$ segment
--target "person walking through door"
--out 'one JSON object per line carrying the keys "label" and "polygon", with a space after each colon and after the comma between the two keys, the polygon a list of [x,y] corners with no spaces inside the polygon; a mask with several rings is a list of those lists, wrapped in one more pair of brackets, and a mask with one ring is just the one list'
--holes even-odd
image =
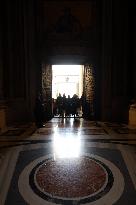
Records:
{"label": "person walking through door", "polygon": [[37,128],[43,127],[44,117],[44,107],[41,94],[39,94],[36,98],[34,111],[35,117],[35,121]]}

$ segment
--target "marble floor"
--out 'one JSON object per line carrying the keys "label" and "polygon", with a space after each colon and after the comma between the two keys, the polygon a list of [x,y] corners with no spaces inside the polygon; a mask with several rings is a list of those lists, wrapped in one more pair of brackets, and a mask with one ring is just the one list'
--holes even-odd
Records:
{"label": "marble floor", "polygon": [[34,124],[10,127],[5,133],[0,133],[0,205],[51,205],[55,204],[74,205],[84,204],[91,205],[110,205],[114,204],[119,205],[136,205],[136,127],[123,124],[111,123],[105,122],[87,121],[80,118],[75,120],[71,118],[68,119],[54,118],[52,120],[46,123],[43,128],[36,129]]}

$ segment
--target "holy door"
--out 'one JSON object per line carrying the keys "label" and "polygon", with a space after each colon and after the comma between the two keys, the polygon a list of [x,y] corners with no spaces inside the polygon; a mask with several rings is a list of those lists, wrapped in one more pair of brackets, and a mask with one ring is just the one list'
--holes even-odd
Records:
{"label": "holy door", "polygon": [[[92,65],[86,64],[88,65],[84,65],[83,84],[83,88],[84,106],[84,118],[93,120],[94,118],[94,110],[95,92],[95,78],[94,69]],[[45,107],[45,117],[47,120],[52,118],[52,66],[50,65],[43,64],[42,67],[42,89],[43,99]]]}
{"label": "holy door", "polygon": [[42,92],[43,98],[45,109],[45,120],[48,120],[52,118],[52,66],[48,64],[42,64]]}
{"label": "holy door", "polygon": [[95,92],[95,80],[94,69],[92,65],[86,64],[88,65],[84,65],[84,70],[83,83],[84,81],[83,86],[83,94],[85,105],[84,113],[84,117],[88,119],[94,119],[94,108]]}

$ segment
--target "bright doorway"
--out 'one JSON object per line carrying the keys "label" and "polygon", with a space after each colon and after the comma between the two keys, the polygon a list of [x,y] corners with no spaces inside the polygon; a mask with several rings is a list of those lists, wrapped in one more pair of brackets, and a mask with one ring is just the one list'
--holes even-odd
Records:
{"label": "bright doorway", "polygon": [[52,98],[56,99],[60,93],[62,96],[65,92],[66,98],[69,94],[71,98],[74,94],[78,95],[79,99],[81,97],[83,90],[83,72],[84,66],[82,65],[52,65]]}

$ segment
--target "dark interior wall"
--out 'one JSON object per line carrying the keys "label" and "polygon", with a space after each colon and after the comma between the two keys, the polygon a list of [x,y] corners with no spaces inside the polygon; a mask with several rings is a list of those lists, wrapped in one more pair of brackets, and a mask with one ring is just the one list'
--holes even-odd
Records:
{"label": "dark interior wall", "polygon": [[33,117],[33,110],[35,95],[36,95],[38,66],[37,67],[36,54],[37,39],[36,32],[36,14],[35,16],[36,8],[35,1],[32,0],[28,1],[15,1],[5,0],[2,5],[2,31],[1,38],[2,42],[1,46],[2,54],[2,68],[3,68],[1,72],[3,77],[1,97],[3,101],[7,108],[6,110],[7,124],[10,124],[16,122],[23,122],[31,120]]}
{"label": "dark interior wall", "polygon": [[128,83],[129,83],[128,89],[129,91],[130,99],[133,100],[135,99],[136,101],[136,25],[135,27],[136,23],[136,5],[131,1],[130,0],[128,5],[129,11],[129,63],[128,67],[129,67],[128,73],[129,79]]}
{"label": "dark interior wall", "polygon": [[127,122],[128,120],[128,112],[130,100],[129,98],[128,87],[128,66],[129,46],[128,25],[129,25],[128,18],[128,2],[126,1],[123,2],[123,7],[122,5],[122,1],[118,2],[119,1],[112,1],[112,10],[113,14],[112,27],[113,31],[112,32],[112,91],[111,89],[112,95],[112,119],[115,121],[121,121]]}
{"label": "dark interior wall", "polygon": [[132,83],[132,88],[133,92],[132,99],[134,99],[136,103],[136,25],[135,27],[136,23],[136,14],[135,12],[134,21],[134,25],[133,23],[134,31],[134,42],[133,40],[134,49],[133,47],[134,51],[133,62],[134,62],[133,64],[133,68],[132,77],[133,75],[132,79],[133,85]]}
{"label": "dark interior wall", "polygon": [[[44,5],[43,9],[48,8],[48,14],[44,13],[43,18],[43,30],[46,34],[45,42],[43,52],[43,59],[54,63],[59,62],[63,59],[63,62],[77,62],[81,61],[83,64],[87,62],[94,65],[96,73],[96,110],[98,119],[109,121],[128,122],[128,114],[130,102],[132,98],[135,98],[136,86],[136,68],[135,70],[136,62],[135,60],[136,50],[135,20],[136,22],[134,2],[130,1],[107,0],[83,1],[73,1],[74,3],[67,1],[69,6],[74,15],[78,17],[84,26],[84,21],[82,16],[77,15],[76,10],[77,9],[81,10],[79,5],[85,4],[82,8],[85,12],[85,5],[88,5],[88,10],[91,14],[93,10],[92,20],[90,23],[90,31],[87,27],[82,33],[83,35],[78,38],[73,39],[67,38],[67,34],[65,32],[60,35],[53,30],[50,30],[54,24],[52,17],[51,20],[53,22],[48,21],[49,15],[51,15],[50,8],[52,0],[49,5],[47,0],[43,0]],[[53,11],[58,8],[58,2],[61,9],[63,4],[61,0],[60,1],[53,1],[52,7]],[[60,13],[58,11],[57,16],[59,17]],[[47,27],[51,28],[48,31]]]}
{"label": "dark interior wall", "polygon": [[[91,63],[94,65],[96,74],[96,108],[97,118],[102,120],[119,121],[127,122],[128,118],[128,111],[130,99],[128,85],[129,87],[128,78],[128,57],[129,53],[128,46],[129,42],[128,35],[128,27],[129,23],[128,18],[128,1],[123,2],[123,1],[118,2],[117,0],[89,1],[77,1],[70,2],[72,1],[54,1],[49,3],[47,0],[43,1],[42,13],[44,13],[42,23],[43,21],[44,44],[42,55],[44,62],[54,63],[63,62],[67,63],[72,62],[74,63],[79,62],[82,64],[87,63]],[[58,25],[57,23],[60,15],[62,15],[62,8],[66,6],[70,7],[73,15],[75,15],[80,21],[84,29],[79,33],[81,34],[77,36],[72,35],[75,33],[69,33],[64,31],[60,33],[55,30]],[[86,10],[93,13],[90,17],[89,27],[85,22],[83,17],[78,15],[77,9],[80,13],[84,13]],[[53,13],[57,13],[55,19],[50,17]]]}
{"label": "dark interior wall", "polygon": [[101,64],[100,62],[101,70],[101,110],[102,112],[101,116],[102,120],[110,120],[112,116],[111,115],[111,100],[112,102],[111,95],[111,88],[112,84],[111,80],[112,60],[112,1],[109,1],[105,0],[101,2],[100,6],[101,10],[100,17],[100,35],[101,53]]}
{"label": "dark interior wall", "polygon": [[101,83],[102,89],[102,119],[105,120],[127,122],[128,118],[129,101],[128,86],[128,61],[129,51],[128,47],[129,43],[128,32],[128,2],[112,0],[104,0],[102,4],[102,45],[102,56],[101,60],[102,64],[102,79]]}
{"label": "dark interior wall", "polygon": [[[131,1],[106,0],[66,1],[31,0],[27,1],[14,1],[6,0],[1,3],[1,17],[0,34],[0,99],[7,107],[7,121],[9,124],[17,121],[33,120],[33,109],[36,95],[41,85],[41,63],[61,64],[64,63],[83,64],[88,63],[93,64],[96,74],[96,113],[97,119],[108,121],[122,121],[127,122],[128,116],[128,106],[131,100],[136,97],[136,30],[135,25],[136,21],[135,8]],[[72,32],[70,36],[66,31],[60,33],[54,29],[58,26],[57,21],[63,13],[62,11],[65,6],[71,8],[72,15],[76,17],[82,26],[82,30]],[[57,10],[57,17],[51,12]],[[87,13],[89,14],[82,17],[81,13]],[[88,15],[90,20],[86,20]]]}
{"label": "dark interior wall", "polygon": [[[93,65],[95,72],[95,83],[96,81],[95,88],[95,117],[100,120],[100,106],[101,102],[100,95],[101,94],[100,89],[101,72],[100,59],[100,16],[99,18],[100,5],[94,0],[88,0],[60,1],[62,0],[57,1],[53,1],[43,0],[42,3],[43,4],[41,14],[42,12],[43,36],[42,59],[43,63],[58,64],[89,64]],[[77,19],[78,23],[81,25],[80,29],[76,32],[75,30],[69,31],[69,24],[65,23],[65,29],[61,26],[61,22],[60,20],[64,13],[65,8],[70,8],[71,13],[73,17]],[[75,22],[73,22],[73,25],[75,29]]]}
{"label": "dark interior wall", "polygon": [[3,63],[2,55],[3,51],[2,50],[2,18],[0,18],[1,19],[0,22],[0,100],[2,100],[3,92],[3,64],[2,61]]}
{"label": "dark interior wall", "polygon": [[[88,58],[90,61],[94,59],[96,48],[96,29],[95,31],[96,25],[96,12],[95,1],[81,1],[83,0],[75,1],[52,1],[42,0],[42,11],[41,9],[42,16],[42,32],[43,36],[42,37],[42,60],[54,62],[62,61],[72,62],[80,62],[84,63]],[[66,21],[62,23],[62,19],[65,19],[65,9],[69,9],[72,17],[72,21],[67,23],[67,20],[63,20]]]}

